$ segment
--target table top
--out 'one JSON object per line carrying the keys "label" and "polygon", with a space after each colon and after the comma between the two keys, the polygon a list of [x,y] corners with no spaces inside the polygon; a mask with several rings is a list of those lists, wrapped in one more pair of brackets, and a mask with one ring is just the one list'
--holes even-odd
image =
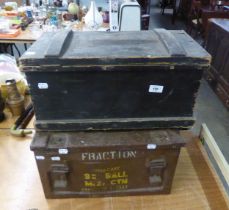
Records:
{"label": "table top", "polygon": [[201,12],[214,13],[228,13],[229,11],[229,10],[223,8],[223,6],[228,6],[229,4],[229,2],[224,2],[222,6],[218,6],[216,5],[213,9],[210,5],[206,6],[203,6],[201,10],[203,11]]}
{"label": "table top", "polygon": [[[229,200],[216,173],[213,168],[203,147],[198,138],[194,137],[189,131],[182,131],[181,135],[187,139],[188,144],[181,149],[172,186],[171,194],[165,195],[133,196],[98,198],[83,198],[61,199],[45,199],[33,152],[29,150],[33,134],[29,135],[23,138],[11,136],[9,130],[15,119],[10,114],[8,109],[5,108],[6,120],[0,123],[0,159],[1,169],[0,177],[1,183],[0,192],[1,196],[0,209],[33,209],[56,210],[61,210],[65,209],[72,210],[83,210],[87,209],[102,210],[118,210],[122,209],[129,210],[133,209],[156,210],[172,210],[170,209],[182,210],[186,209],[193,210],[202,210],[213,209],[228,210],[229,206]],[[33,119],[28,129],[33,129]]]}
{"label": "table top", "polygon": [[215,24],[227,31],[229,32],[229,19],[214,18],[213,18],[209,20],[210,22]]}
{"label": "table top", "polygon": [[224,10],[223,7],[217,7],[216,5],[215,9],[213,9],[209,6],[208,6],[201,8],[202,14],[202,16],[201,14],[203,28],[205,32],[205,37],[207,37],[207,33],[209,25],[208,22],[209,19],[214,18],[229,18],[229,10]]}
{"label": "table top", "polygon": [[[21,30],[20,34],[18,36],[11,38],[0,38],[0,43],[31,43],[37,40],[45,31],[45,30],[35,28],[34,30],[33,23],[26,28],[26,30]],[[81,31],[88,30],[83,23],[79,22],[81,23],[75,24],[72,26],[72,30],[79,31]],[[99,30],[106,30],[109,28],[109,24],[105,23],[104,22]]]}
{"label": "table top", "polygon": [[1,195],[0,209],[34,209],[57,210],[67,209],[70,210],[83,210],[87,209],[102,210],[118,210],[123,209],[128,210],[133,209],[156,210],[160,209],[167,210],[175,209],[180,210],[188,209],[193,210],[202,209],[200,210],[214,209],[227,210],[229,207],[228,201],[216,174],[211,168],[207,159],[203,154],[198,143],[194,141],[181,150],[173,182],[171,194],[165,195],[133,196],[98,198],[83,198],[61,199],[45,199],[36,164],[33,153],[29,149],[32,137],[32,135],[22,138],[17,138],[9,135],[8,131],[6,130],[0,132],[0,145],[1,149],[0,158],[1,168],[3,168],[0,173],[1,185],[0,191]]}
{"label": "table top", "polygon": [[15,37],[11,38],[0,38],[0,43],[31,43],[35,41],[42,35],[43,31],[38,31],[34,32],[29,29],[28,29],[24,31],[21,31],[19,35]]}

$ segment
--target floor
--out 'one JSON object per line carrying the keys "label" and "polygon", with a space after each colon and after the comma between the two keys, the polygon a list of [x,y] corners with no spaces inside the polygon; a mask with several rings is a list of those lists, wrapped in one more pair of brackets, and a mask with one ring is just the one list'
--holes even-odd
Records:
{"label": "floor", "polygon": [[[196,135],[199,135],[200,129],[202,123],[206,123],[211,133],[215,139],[225,158],[229,163],[229,112],[224,106],[209,86],[205,80],[202,81],[196,103],[195,110],[196,123],[195,124],[191,131]],[[185,30],[186,28],[184,21],[180,21],[179,16],[173,25],[171,19],[172,9],[167,9],[164,15],[160,15],[160,9],[156,6],[152,6],[151,10],[150,29],[157,28],[165,28],[171,30],[181,30],[181,29]],[[218,173],[221,178],[229,195],[229,188],[219,170],[215,164],[214,165]],[[197,42],[202,43],[201,37],[197,37]],[[214,164],[214,160],[210,157]]]}

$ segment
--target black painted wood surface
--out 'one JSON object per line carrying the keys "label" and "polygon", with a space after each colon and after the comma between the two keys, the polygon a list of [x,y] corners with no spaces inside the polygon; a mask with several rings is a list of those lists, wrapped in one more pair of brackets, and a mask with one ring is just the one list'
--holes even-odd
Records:
{"label": "black painted wood surface", "polygon": [[[52,38],[52,34],[48,33],[36,42],[20,59],[21,68],[26,74],[30,87],[36,114],[36,128],[43,130],[66,130],[129,129],[176,128],[189,128],[194,122],[193,109],[203,70],[209,67],[210,55],[203,49],[183,31],[167,31],[163,29],[156,29],[152,31],[128,32],[107,33],[103,32],[63,32]],[[163,90],[158,92],[151,89],[152,85],[163,87]],[[60,37],[60,42],[55,41]]]}
{"label": "black painted wood surface", "polygon": [[[21,57],[20,62],[23,67],[29,66],[35,68],[24,69],[24,71],[64,71],[68,70],[67,66],[92,65],[130,65],[132,64],[139,65],[143,64],[154,65],[160,64],[165,66],[176,65],[209,66],[210,57],[208,53],[183,31],[168,31],[164,29],[156,29],[152,31],[119,32],[108,33],[106,32],[75,32],[69,31],[66,37],[66,31],[63,31],[56,34],[56,32],[48,32],[41,37],[37,42],[33,44],[25,54]],[[57,53],[54,57],[50,52],[59,45],[63,48],[58,47]],[[46,65],[52,68],[45,68]],[[106,69],[101,67],[101,71]],[[63,68],[54,68],[61,66]]]}

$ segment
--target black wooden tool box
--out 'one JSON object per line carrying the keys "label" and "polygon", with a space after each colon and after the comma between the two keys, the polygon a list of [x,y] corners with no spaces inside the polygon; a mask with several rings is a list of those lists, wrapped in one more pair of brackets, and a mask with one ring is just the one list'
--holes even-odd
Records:
{"label": "black wooden tool box", "polygon": [[193,109],[203,70],[208,68],[210,63],[210,55],[183,31],[169,31],[162,29],[156,29],[152,31],[124,32],[111,33],[103,32],[80,32],[64,31],[57,33],[46,33],[36,42],[30,48],[20,59],[21,69],[25,72],[30,88],[36,115],[36,128],[42,130],[72,131],[81,130],[140,129],[165,128],[188,128],[194,124]]}

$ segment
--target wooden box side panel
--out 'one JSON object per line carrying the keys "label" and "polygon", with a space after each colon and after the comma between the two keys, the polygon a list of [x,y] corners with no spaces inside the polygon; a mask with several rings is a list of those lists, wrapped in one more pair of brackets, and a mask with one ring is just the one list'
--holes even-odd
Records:
{"label": "wooden box side panel", "polygon": [[[131,118],[138,119],[164,117],[193,117],[193,109],[197,92],[199,87],[202,71],[198,69],[189,69],[185,71],[182,69],[162,69],[154,67],[145,67],[115,67],[118,68],[126,68],[127,70],[123,72],[119,71],[95,72],[88,71],[80,72],[61,72],[55,73],[47,72],[27,73],[27,77],[30,84],[32,97],[35,107],[36,119],[41,122],[46,121],[55,120],[60,122],[64,125],[70,124],[72,119],[80,121],[86,120],[91,121],[96,120],[105,121],[111,119],[119,120],[124,119],[131,122]],[[43,89],[41,84],[47,84]]]}

